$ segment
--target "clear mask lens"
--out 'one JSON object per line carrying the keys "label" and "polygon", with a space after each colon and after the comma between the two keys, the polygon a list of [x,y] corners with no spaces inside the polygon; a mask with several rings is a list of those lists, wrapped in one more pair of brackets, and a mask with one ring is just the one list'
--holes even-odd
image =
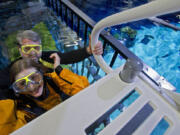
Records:
{"label": "clear mask lens", "polygon": [[41,73],[37,72],[33,72],[35,73],[32,73],[27,76],[17,80],[17,81],[13,83],[13,89],[14,89],[16,93],[20,93],[28,91],[32,91],[32,88],[28,87],[30,86],[30,84],[34,85],[34,87],[35,87],[40,84],[43,78],[42,77]]}

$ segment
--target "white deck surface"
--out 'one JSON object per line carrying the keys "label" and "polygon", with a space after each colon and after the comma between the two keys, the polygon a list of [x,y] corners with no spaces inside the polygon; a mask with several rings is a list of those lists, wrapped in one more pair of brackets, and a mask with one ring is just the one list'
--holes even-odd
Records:
{"label": "white deck surface", "polygon": [[86,135],[85,130],[90,125],[117,103],[131,91],[134,89],[138,91],[140,94],[139,98],[111,123],[106,127],[98,134],[103,135],[115,135],[125,125],[126,125],[129,120],[147,103],[153,104],[154,111],[133,134],[140,135],[145,135],[150,134],[153,129],[156,125],[165,115],[168,119],[170,126],[166,133],[174,135],[178,134],[180,131],[180,116],[178,112],[152,88],[149,84],[138,77],[135,82],[131,84],[127,84],[121,81],[118,74],[120,69],[119,70],[114,71],[87,88],[81,92],[65,101],[39,117],[35,119],[23,127],[11,134],[14,135]]}

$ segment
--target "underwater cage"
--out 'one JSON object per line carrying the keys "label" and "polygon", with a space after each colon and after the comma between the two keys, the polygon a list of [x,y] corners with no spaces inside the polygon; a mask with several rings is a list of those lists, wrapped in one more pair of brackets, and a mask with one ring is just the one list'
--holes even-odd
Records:
{"label": "underwater cage", "polygon": [[[92,83],[100,79],[101,82],[99,82],[91,86],[89,89],[93,89],[92,93],[88,91],[74,97],[63,104],[62,103],[62,107],[58,107],[52,110],[46,114],[48,122],[52,122],[54,127],[48,133],[46,130],[38,132],[29,130],[31,127],[40,126],[44,122],[41,118],[39,118],[26,126],[20,130],[19,130],[13,134],[24,134],[23,130],[28,132],[30,134],[55,134],[55,130],[62,134],[72,133],[76,134],[80,134],[83,132],[78,132],[77,126],[71,131],[67,132],[59,131],[67,126],[69,122],[71,126],[80,124],[84,131],[83,134],[92,135],[98,134],[107,135],[113,134],[116,132],[117,135],[124,134],[131,134],[135,132],[135,134],[143,134],[143,128],[146,129],[148,134],[163,134],[168,130],[169,134],[173,134],[177,133],[173,129],[169,130],[168,128],[177,124],[178,125],[179,123],[174,121],[177,117],[173,118],[168,115],[173,115],[178,116],[179,114],[170,106],[163,106],[162,103],[167,102],[160,99],[155,102],[151,102],[146,99],[146,95],[149,99],[149,96],[155,97],[155,99],[160,97],[147,91],[147,93],[142,90],[145,89],[149,89],[147,84],[138,81],[137,85],[133,84],[127,87],[121,80],[120,83],[124,84],[120,87],[117,72],[106,77],[111,78],[112,77],[115,82],[115,86],[110,87],[111,83],[100,75],[101,70],[93,57],[92,57],[84,61],[79,64],[75,64],[71,65],[72,70],[77,73],[81,75],[86,75]],[[61,24],[71,28],[71,30],[76,31],[78,40],[83,44],[80,45],[84,46],[88,44],[89,40],[88,35],[92,30],[96,23],[71,3],[65,0],[45,0],[46,5],[52,9],[57,17],[62,21],[63,21],[67,24]],[[107,62],[111,68],[115,64],[116,60],[121,60],[123,65],[126,60],[132,58],[138,61],[144,62],[135,55],[130,51],[121,43],[108,33],[108,31],[103,30],[100,35],[100,38],[103,43],[104,51],[104,56],[108,49],[113,49],[114,53],[113,57],[108,60]],[[158,92],[162,96],[161,89],[164,88],[175,92],[175,87],[174,87],[152,69],[145,64],[141,76],[146,76],[142,79],[148,78],[155,88],[159,90]],[[53,113],[59,113],[63,114],[65,112],[61,111],[58,111],[58,108],[66,110],[67,105],[71,107],[70,112],[75,110],[74,106],[69,103],[75,102],[78,101],[77,106],[79,110],[83,107],[87,110],[81,113],[84,118],[77,117],[76,119],[71,116],[68,111],[67,116],[62,115],[58,120],[53,117]],[[107,95],[103,95],[102,89],[111,89],[115,88],[118,89],[122,89],[122,87],[126,87],[127,91],[119,92],[115,91],[111,93],[107,91],[105,91]],[[58,130],[58,126],[54,126],[54,121],[63,119],[63,116],[68,120],[68,122],[62,121],[66,124],[59,129]],[[71,48],[63,51],[68,51],[82,46],[76,46],[76,42],[64,44],[64,46]],[[93,98],[91,99],[87,97],[88,94],[92,96],[97,95],[96,90],[103,100],[101,101],[97,98]],[[83,96],[88,98],[86,106],[86,107],[79,102],[83,102],[83,99],[79,100],[77,99]],[[87,109],[96,109],[90,105],[90,104],[97,104],[98,109],[91,114]],[[58,36],[53,35],[53,38],[56,39],[54,44],[60,44],[60,40]],[[174,111],[170,112],[165,111],[165,115],[160,112],[165,109],[171,109]],[[76,123],[79,120],[87,124],[86,128],[78,122]],[[159,128],[159,124],[164,127],[160,132],[157,128]],[[152,120],[147,117],[152,116],[158,120]],[[116,95],[119,95],[112,100],[108,101],[108,100]],[[103,80],[108,84],[101,86]],[[127,119],[127,122],[121,121],[123,117]],[[121,116],[117,118],[117,114],[121,114],[123,112]],[[88,117],[93,120],[87,122]],[[144,126],[138,129],[143,122]],[[162,105],[161,109],[157,109],[157,108]],[[75,33],[71,32],[71,37]],[[137,111],[133,112],[137,107],[138,109]],[[74,113],[78,116],[78,111]],[[96,115],[96,118],[92,117],[92,115]],[[42,123],[38,123],[38,120],[41,121],[42,120]],[[148,122],[153,124],[149,126]],[[74,119],[75,122],[69,121]],[[96,89],[99,87],[101,88],[100,90]],[[94,100],[93,103],[89,101]],[[57,23],[52,21],[51,23]],[[83,41],[80,41],[82,37]],[[130,98],[132,100],[126,100]],[[154,130],[158,130],[158,133]],[[110,123],[113,121],[112,125]],[[64,49],[60,48],[59,50]],[[131,103],[135,101],[135,103]],[[125,109],[129,109],[128,111]],[[87,107],[89,105],[91,106]]]}

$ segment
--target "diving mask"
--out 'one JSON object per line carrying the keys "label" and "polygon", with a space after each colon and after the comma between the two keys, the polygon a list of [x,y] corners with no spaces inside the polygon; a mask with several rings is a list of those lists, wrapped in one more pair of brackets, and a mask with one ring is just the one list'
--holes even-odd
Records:
{"label": "diving mask", "polygon": [[42,50],[42,46],[37,44],[30,44],[26,45],[22,45],[21,48],[22,52],[26,54],[28,54],[32,52],[33,51],[37,52],[35,53],[40,53]]}
{"label": "diving mask", "polygon": [[28,88],[30,84],[37,85],[41,84],[41,83],[43,79],[43,78],[40,72],[36,71],[38,72],[33,72],[26,76],[15,81],[12,85],[13,90],[17,93],[27,92],[29,91],[33,91]]}

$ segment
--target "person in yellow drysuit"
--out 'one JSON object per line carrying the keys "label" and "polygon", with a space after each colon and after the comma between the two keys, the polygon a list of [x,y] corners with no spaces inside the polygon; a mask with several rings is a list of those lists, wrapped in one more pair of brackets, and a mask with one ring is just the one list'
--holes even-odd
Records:
{"label": "person in yellow drysuit", "polygon": [[11,68],[10,72],[12,85],[12,88],[17,95],[17,99],[15,100],[8,99],[0,100],[0,115],[3,117],[0,123],[0,130],[2,135],[6,135],[21,127],[33,119],[55,106],[62,102],[64,95],[68,96],[72,96],[82,90],[89,85],[89,83],[86,77],[75,74],[67,69],[63,69],[60,65],[60,59],[58,55],[55,54],[50,57],[54,59],[54,72],[48,73],[47,72],[45,67],[31,59],[21,59],[14,63]]}

